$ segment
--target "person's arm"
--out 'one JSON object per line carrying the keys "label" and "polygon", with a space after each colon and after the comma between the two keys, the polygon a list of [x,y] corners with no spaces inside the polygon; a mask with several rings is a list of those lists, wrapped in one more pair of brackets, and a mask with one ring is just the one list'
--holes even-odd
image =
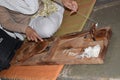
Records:
{"label": "person's arm", "polygon": [[25,28],[26,30],[27,25],[20,24],[15,22],[13,19],[10,15],[6,8],[0,6],[0,23],[2,26],[2,27],[11,31],[23,33],[25,33]]}
{"label": "person's arm", "polygon": [[0,25],[2,25],[2,27],[8,30],[12,31],[26,34],[27,39],[30,40],[38,42],[36,41],[40,40],[43,41],[41,37],[35,32],[37,31],[35,31],[27,25],[16,23],[10,15],[8,11],[7,12],[6,8],[0,6]]}

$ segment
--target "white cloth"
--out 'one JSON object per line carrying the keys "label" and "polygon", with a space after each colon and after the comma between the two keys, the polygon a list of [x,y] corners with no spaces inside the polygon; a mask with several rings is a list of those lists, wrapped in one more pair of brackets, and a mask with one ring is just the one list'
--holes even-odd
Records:
{"label": "white cloth", "polygon": [[39,8],[38,0],[0,0],[0,6],[3,6],[11,10],[19,12],[25,14],[34,14]]}
{"label": "white cloth", "polygon": [[85,58],[86,57],[87,58],[98,57],[101,49],[101,47],[98,43],[98,45],[96,45],[92,47],[90,46],[84,49],[84,52],[81,54],[76,56],[76,58]]}
{"label": "white cloth", "polygon": [[51,37],[58,29],[59,28],[61,24],[63,19],[64,9],[63,7],[58,5],[59,4],[55,4],[57,7],[58,11],[57,11],[53,13],[48,16],[44,17],[45,16],[39,16],[31,19],[31,21],[29,25],[43,38]]}

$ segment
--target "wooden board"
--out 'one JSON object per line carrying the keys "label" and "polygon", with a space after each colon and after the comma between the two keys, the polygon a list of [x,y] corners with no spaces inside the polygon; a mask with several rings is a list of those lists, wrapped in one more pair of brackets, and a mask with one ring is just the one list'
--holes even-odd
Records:
{"label": "wooden board", "polygon": [[0,78],[3,77],[1,78],[5,78],[13,80],[56,80],[56,79],[58,76],[60,72],[63,67],[63,65],[44,65],[42,66],[12,66],[7,70],[3,70],[5,71],[0,72]]}
{"label": "wooden board", "polygon": [[[49,63],[49,62],[55,64],[103,64],[104,62],[104,60],[107,49],[111,35],[112,31],[111,33],[111,28],[109,27],[103,27],[105,28],[96,29],[95,32],[91,31],[95,34],[91,34],[90,32],[84,32],[82,33],[78,32],[70,34],[69,34],[56,38],[51,47],[50,50],[44,60]],[[100,46],[100,51],[98,55],[99,56],[93,57],[86,57],[89,56],[91,55],[83,56],[83,55],[85,51],[86,48],[90,48],[90,47],[92,48],[96,46]]]}
{"label": "wooden board", "polygon": [[[24,43],[21,47],[17,52],[17,53],[13,59],[11,63],[13,65],[34,65],[57,64],[103,64],[104,62],[104,60],[107,49],[111,35],[112,32],[110,27],[108,27],[98,28],[98,29],[93,26],[90,30],[83,32],[77,32],[58,37],[55,38],[51,41],[47,39],[47,41],[41,43],[37,43],[37,44],[33,42],[24,42]],[[84,53],[86,48],[92,47],[90,48],[92,48],[98,45],[100,48],[100,52],[99,50],[98,56],[94,57],[85,57],[87,56],[82,57],[81,57]],[[39,45],[47,46],[46,47],[45,49],[43,46],[43,50]],[[94,55],[95,53],[94,54],[92,52],[89,53]],[[34,46],[29,46],[32,44]],[[48,43],[49,44],[44,44],[44,43]],[[41,53],[39,53],[40,51]],[[88,56],[90,55],[86,55]],[[42,52],[41,51],[42,49]],[[34,56],[31,56],[32,55]]]}

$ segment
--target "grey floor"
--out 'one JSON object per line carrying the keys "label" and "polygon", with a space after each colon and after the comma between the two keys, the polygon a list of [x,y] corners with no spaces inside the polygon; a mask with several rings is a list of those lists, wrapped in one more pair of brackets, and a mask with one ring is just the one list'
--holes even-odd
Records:
{"label": "grey floor", "polygon": [[[93,10],[93,12],[90,17],[91,18],[98,22],[99,26],[98,27],[110,26],[112,29],[112,33],[113,31],[112,35],[106,56],[105,57],[105,63],[101,65],[65,65],[64,69],[62,71],[59,76],[57,80],[120,80],[120,0],[108,0],[108,2],[105,1],[107,0],[97,0],[97,2]],[[85,23],[88,24],[89,24],[89,22]]]}

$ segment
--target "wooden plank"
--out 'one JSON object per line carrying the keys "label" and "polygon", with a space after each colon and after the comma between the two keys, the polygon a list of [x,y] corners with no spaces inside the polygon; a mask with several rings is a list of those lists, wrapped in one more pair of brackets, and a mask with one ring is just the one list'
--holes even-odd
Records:
{"label": "wooden plank", "polygon": [[[49,55],[50,56],[45,57],[46,61],[50,62],[54,64],[103,64],[104,62],[105,57],[107,49],[112,32],[110,27],[106,27],[102,28],[99,28],[95,30],[94,34],[90,34],[89,32],[82,32],[84,33],[79,32],[68,34],[57,38],[53,43],[51,47],[49,53],[48,51]],[[91,56],[90,54],[95,54],[97,53],[87,52],[90,53],[89,55],[87,54],[86,54],[87,56],[83,55],[85,51],[85,49],[89,47],[89,48],[91,47],[92,48],[96,46],[99,46],[100,48],[100,52],[99,50],[98,56],[94,57]],[[89,56],[90,56],[92,57],[86,57]],[[94,40],[93,38],[94,36]]]}
{"label": "wooden plank", "polygon": [[[28,47],[31,45],[31,42],[25,42],[22,46],[17,52],[17,53],[13,59],[11,63],[11,64],[16,65],[34,65],[57,64],[102,64],[104,63],[104,59],[107,49],[111,35],[112,32],[110,27],[98,28],[99,29],[95,28],[97,26],[92,26],[90,30],[83,32],[77,32],[69,34],[63,35],[65,36],[56,37],[53,41],[48,44],[44,44],[49,47],[46,47],[43,52],[39,51],[40,50],[37,46],[40,44],[33,43],[32,44],[34,44],[33,47]],[[98,45],[99,49],[99,52],[94,53],[90,51],[91,52],[86,52],[90,54],[86,56],[84,55],[85,50],[85,49],[90,48],[93,50],[92,48]],[[91,56],[92,53],[92,55],[96,54],[99,56],[93,57],[95,56],[90,57],[86,57],[89,56]],[[32,55],[34,56],[31,56],[31,50],[34,51]],[[25,57],[29,57],[29,59],[27,58]],[[84,56],[82,57],[83,54]],[[39,53],[40,52],[42,53]]]}
{"label": "wooden plank", "polygon": [[63,67],[63,65],[42,65],[40,66],[12,66],[7,70],[3,70],[5,71],[0,72],[0,77],[1,77],[14,80],[14,79],[17,80],[15,79],[20,80],[56,80],[56,79],[58,76],[60,72]]}

